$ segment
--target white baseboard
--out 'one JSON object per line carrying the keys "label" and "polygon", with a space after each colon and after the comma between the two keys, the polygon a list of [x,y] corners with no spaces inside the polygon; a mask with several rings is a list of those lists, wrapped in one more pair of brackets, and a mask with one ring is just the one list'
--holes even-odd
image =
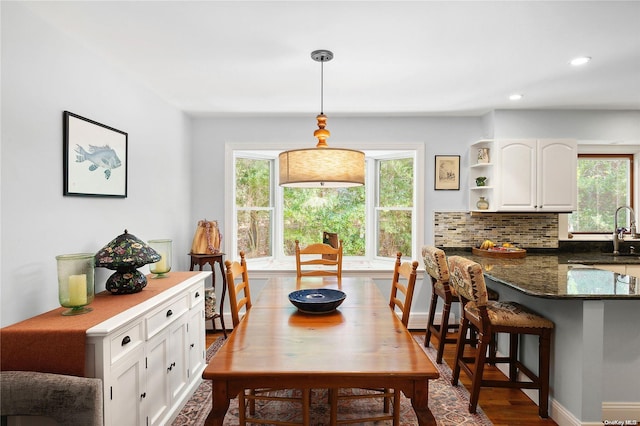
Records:
{"label": "white baseboard", "polygon": [[[615,425],[640,425],[640,402],[603,402],[602,407],[602,417],[604,424]],[[614,422],[618,420],[618,424]]]}

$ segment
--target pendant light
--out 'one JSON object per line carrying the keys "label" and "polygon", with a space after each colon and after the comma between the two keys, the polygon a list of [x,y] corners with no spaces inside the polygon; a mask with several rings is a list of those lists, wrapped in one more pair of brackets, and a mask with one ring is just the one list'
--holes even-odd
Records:
{"label": "pendant light", "polygon": [[291,150],[282,152],[279,156],[279,185],[286,187],[298,187],[309,188],[348,187],[364,185],[365,157],[363,152],[349,149],[331,148],[327,145],[326,140],[331,134],[325,127],[327,118],[323,111],[323,64],[333,58],[333,52],[326,50],[317,50],[310,53],[313,60],[321,63],[321,111],[317,118],[318,128],[313,135],[319,140],[315,148]]}

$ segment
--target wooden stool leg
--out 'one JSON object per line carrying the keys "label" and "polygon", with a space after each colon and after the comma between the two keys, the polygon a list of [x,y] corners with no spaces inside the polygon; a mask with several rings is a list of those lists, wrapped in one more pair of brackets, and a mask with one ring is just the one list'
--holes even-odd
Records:
{"label": "wooden stool leg", "polygon": [[454,368],[452,374],[451,384],[457,387],[460,374],[460,363],[463,362],[464,347],[467,340],[466,337],[467,330],[469,326],[469,320],[463,317],[460,325],[457,344],[456,349],[456,355],[454,363]]}
{"label": "wooden stool leg", "polygon": [[438,295],[433,291],[430,306],[427,326],[426,331],[424,346],[429,347],[432,330],[432,327],[434,327],[435,313],[437,307],[437,303]]}
{"label": "wooden stool leg", "polygon": [[472,383],[470,392],[469,413],[473,414],[476,413],[480,390],[482,385],[484,368],[489,341],[491,338],[491,333],[479,333],[479,339],[472,379]]}
{"label": "wooden stool leg", "polygon": [[540,384],[539,395],[539,414],[543,419],[548,417],[549,382],[550,356],[551,330],[545,329],[540,336],[539,341],[539,371],[538,375]]}
{"label": "wooden stool leg", "polygon": [[519,339],[519,335],[515,333],[510,333],[509,364],[509,381],[513,382],[517,381],[517,373],[518,353]]}
{"label": "wooden stool leg", "polygon": [[437,364],[441,364],[445,345],[447,339],[447,335],[451,304],[445,302],[443,309],[440,328],[440,335],[437,352],[436,361]]}

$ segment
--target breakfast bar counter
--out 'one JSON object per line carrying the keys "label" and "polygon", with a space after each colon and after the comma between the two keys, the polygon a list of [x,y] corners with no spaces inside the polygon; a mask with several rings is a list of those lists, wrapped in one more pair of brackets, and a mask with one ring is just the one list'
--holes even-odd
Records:
{"label": "breakfast bar counter", "polygon": [[470,251],[445,249],[447,256],[460,255],[481,264],[487,278],[531,296],[558,299],[640,299],[640,277],[632,276],[597,268],[597,265],[640,265],[640,257],[624,256],[608,256],[604,254],[592,253],[529,254],[524,258],[506,259],[473,255]]}
{"label": "breakfast bar counter", "polygon": [[[443,248],[447,256],[460,255],[482,264],[487,286],[499,293],[500,300],[518,302],[554,321],[550,383],[550,416],[559,424],[597,424],[630,421],[640,421],[640,334],[640,278],[596,268],[615,265],[635,272],[640,258],[632,256],[614,256],[597,253],[567,253],[547,254],[529,253],[522,259],[498,259],[473,255],[470,250]],[[537,366],[537,341],[525,339],[521,347],[525,364],[529,366]],[[507,339],[500,336],[497,349],[503,353],[508,350]]]}

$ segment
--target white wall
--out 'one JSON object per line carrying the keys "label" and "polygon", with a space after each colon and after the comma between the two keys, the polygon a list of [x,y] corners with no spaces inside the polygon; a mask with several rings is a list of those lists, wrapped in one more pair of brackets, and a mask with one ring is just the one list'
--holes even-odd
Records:
{"label": "white wall", "polygon": [[610,143],[630,145],[640,148],[640,111],[602,111],[583,110],[579,111],[571,110],[499,110],[494,113],[495,138],[569,138],[578,139],[580,143]]}
{"label": "white wall", "polygon": [[[130,76],[75,40],[50,27],[18,2],[1,2],[2,42],[1,81],[2,121],[1,168],[1,325],[5,326],[59,306],[55,256],[62,253],[95,252],[126,229],[140,239],[173,238],[174,264],[181,269],[188,268],[188,251],[195,226],[189,213],[190,187],[190,170],[189,121],[182,113],[159,98]],[[62,116],[64,109],[128,133],[128,198],[63,197],[63,143]],[[102,291],[110,271],[98,267],[96,275],[96,291]]]}

